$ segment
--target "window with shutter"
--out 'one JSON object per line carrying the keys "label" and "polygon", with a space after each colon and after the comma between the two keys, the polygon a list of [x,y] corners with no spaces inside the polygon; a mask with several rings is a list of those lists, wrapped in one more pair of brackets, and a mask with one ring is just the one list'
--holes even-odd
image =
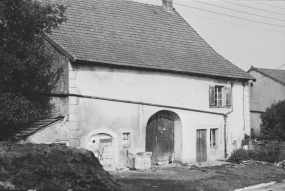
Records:
{"label": "window with shutter", "polygon": [[209,103],[210,107],[228,107],[232,106],[232,94],[231,89],[230,87],[220,86],[211,86],[210,84],[209,91]]}
{"label": "window with shutter", "polygon": [[232,106],[232,89],[227,87],[226,89],[225,87],[226,99],[226,106]]}
{"label": "window with shutter", "polygon": [[215,86],[210,86],[209,89],[209,101],[210,105],[209,103],[210,106],[215,106]]}

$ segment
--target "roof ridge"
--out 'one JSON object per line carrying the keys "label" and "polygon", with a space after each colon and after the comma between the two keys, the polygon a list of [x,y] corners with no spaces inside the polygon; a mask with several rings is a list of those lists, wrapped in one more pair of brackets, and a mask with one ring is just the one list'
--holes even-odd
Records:
{"label": "roof ridge", "polygon": [[148,6],[161,7],[162,9],[162,6],[149,4],[135,1],[133,0],[116,0],[119,1],[123,1],[135,3],[139,4],[143,4]]}
{"label": "roof ridge", "polygon": [[285,70],[281,69],[275,69],[265,68],[261,68],[253,67],[252,65],[252,69],[261,69],[270,70],[274,70],[285,71]]}

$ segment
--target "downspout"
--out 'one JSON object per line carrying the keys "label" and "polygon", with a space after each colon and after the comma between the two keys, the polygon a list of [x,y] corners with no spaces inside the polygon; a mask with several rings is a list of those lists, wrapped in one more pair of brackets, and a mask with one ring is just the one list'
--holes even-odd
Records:
{"label": "downspout", "polygon": [[[224,157],[226,158],[228,157],[227,148],[227,119],[229,114],[233,112],[233,93],[232,93],[231,97],[232,101],[232,109],[230,111],[225,114],[224,115]],[[231,82],[231,91],[233,92],[233,82]]]}
{"label": "downspout", "polygon": [[245,109],[245,85],[246,84],[242,83],[243,87],[243,125],[244,125],[243,129],[244,131],[246,126],[245,121],[245,111],[244,113]]}

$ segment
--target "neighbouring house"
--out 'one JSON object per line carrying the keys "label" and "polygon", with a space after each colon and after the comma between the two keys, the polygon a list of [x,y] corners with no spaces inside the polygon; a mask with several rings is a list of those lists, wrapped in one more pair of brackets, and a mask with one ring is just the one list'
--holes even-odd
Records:
{"label": "neighbouring house", "polygon": [[54,62],[61,65],[64,71],[62,77],[59,81],[57,90],[50,94],[56,104],[60,120],[24,136],[30,141],[36,143],[64,142],[73,147],[92,150],[104,166],[121,167],[126,165],[130,155],[142,152],[152,152],[152,164],[159,162],[166,163],[177,161],[183,163],[192,163],[224,159],[234,149],[240,147],[244,135],[250,133],[250,123],[248,82],[254,78],[228,61],[212,49],[197,33],[173,8],[172,0],[162,0],[162,6],[156,6],[124,0],[60,0],[52,2],[59,2],[67,6],[67,23],[60,26],[60,30],[54,30],[52,35],[44,35],[45,39],[51,44],[58,53],[58,59]]}
{"label": "neighbouring house", "polygon": [[251,132],[252,136],[258,138],[260,135],[260,128],[261,120],[260,118],[261,114],[265,112],[266,108],[271,106],[271,104],[285,99],[285,70],[266,69],[262,68],[256,68],[252,66],[248,72],[252,76],[257,80],[254,82],[250,82],[250,114]]}

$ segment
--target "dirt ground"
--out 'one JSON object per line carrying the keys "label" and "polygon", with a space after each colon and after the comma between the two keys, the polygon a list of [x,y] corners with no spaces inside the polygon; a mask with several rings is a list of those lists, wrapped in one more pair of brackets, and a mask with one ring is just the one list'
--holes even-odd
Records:
{"label": "dirt ground", "polygon": [[182,166],[177,164],[173,164],[165,167],[160,166],[152,167],[150,171],[141,172],[132,170],[126,171],[111,171],[110,174],[114,176],[115,180],[119,182],[122,186],[122,190],[133,191],[131,190],[140,191],[154,191],[158,190],[167,191],[180,191],[184,190],[203,191],[227,191],[263,183],[274,181],[282,181],[285,177],[285,172],[282,168],[271,165],[262,165],[253,163],[253,164],[242,165],[228,164],[217,166],[206,167],[188,166]]}

